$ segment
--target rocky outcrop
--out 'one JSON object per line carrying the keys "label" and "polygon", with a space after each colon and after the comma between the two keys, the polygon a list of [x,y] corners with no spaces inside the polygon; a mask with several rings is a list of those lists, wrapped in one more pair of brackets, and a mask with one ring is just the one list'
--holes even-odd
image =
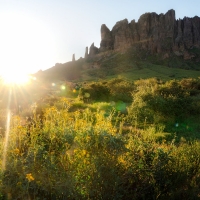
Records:
{"label": "rocky outcrop", "polygon": [[139,42],[141,43],[141,47],[144,49],[149,50],[153,53],[159,53],[163,51],[169,51],[172,47],[173,45],[174,33],[176,25],[175,16],[175,12],[174,10],[170,10],[164,15],[162,14],[158,15],[155,13],[147,13],[141,16],[138,21],[138,26]]}
{"label": "rocky outcrop", "polygon": [[113,41],[112,37],[111,32],[104,23],[101,27],[101,40],[100,47],[100,51],[111,50],[113,49]]}
{"label": "rocky outcrop", "polygon": [[112,30],[113,44],[114,44],[113,49],[117,50],[118,49],[124,49],[131,46],[133,43],[133,39],[131,30],[127,19],[125,19],[116,23]]}
{"label": "rocky outcrop", "polygon": [[92,43],[91,47],[90,45],[89,56],[93,56],[97,54],[99,51],[99,50],[95,45],[94,47],[94,43]]}
{"label": "rocky outcrop", "polygon": [[182,20],[181,19],[177,20],[178,28],[178,34],[175,40],[176,46],[180,47],[181,45],[183,49],[183,46],[187,49],[194,47],[200,47],[200,18],[196,16],[194,18],[190,18],[186,17]]}
{"label": "rocky outcrop", "polygon": [[[123,50],[134,46],[141,49],[146,50],[152,53],[163,53],[167,55],[166,53],[174,52],[177,55],[182,56],[187,54],[186,58],[190,57],[188,54],[187,50],[195,47],[200,48],[200,18],[196,16],[192,18],[185,17],[184,19],[180,19],[176,20],[174,10],[169,10],[166,14],[146,13],[141,16],[137,23],[133,19],[129,24],[127,19],[117,22],[111,31],[110,31],[104,23],[101,27],[101,35],[100,52],[110,50]],[[93,55],[98,52],[98,49],[94,48],[94,45],[90,47],[90,55]]]}

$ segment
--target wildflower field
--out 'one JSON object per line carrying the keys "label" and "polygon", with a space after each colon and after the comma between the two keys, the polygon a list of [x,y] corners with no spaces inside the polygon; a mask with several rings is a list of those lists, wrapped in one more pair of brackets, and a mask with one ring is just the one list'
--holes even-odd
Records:
{"label": "wildflower field", "polygon": [[[163,82],[156,79],[138,80],[133,83],[122,79],[115,79],[110,81],[86,84],[80,89],[78,97],[71,99],[64,97],[58,97],[51,103],[46,102],[45,106],[38,103],[41,112],[33,111],[29,122],[24,123],[25,112],[18,115],[10,116],[9,130],[1,131],[0,148],[2,158],[0,164],[1,168],[0,177],[0,199],[13,199],[22,200],[29,199],[33,200],[56,199],[64,200],[69,199],[120,199],[152,200],[157,199],[200,199],[200,193],[200,79],[186,79]],[[1,114],[2,122],[5,116]]]}

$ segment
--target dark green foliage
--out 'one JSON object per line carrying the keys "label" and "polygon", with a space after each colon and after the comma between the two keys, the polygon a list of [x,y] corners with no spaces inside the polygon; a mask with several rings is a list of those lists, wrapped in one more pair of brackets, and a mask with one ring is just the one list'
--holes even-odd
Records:
{"label": "dark green foliage", "polygon": [[[132,100],[131,94],[134,90],[135,86],[134,86],[133,82],[126,80],[122,78],[117,78],[106,81],[92,82],[85,85],[80,89],[79,96],[82,99],[87,102],[87,100],[94,101],[118,101],[131,102]],[[89,95],[89,97],[87,97],[86,93],[90,94]]]}
{"label": "dark green foliage", "polygon": [[82,100],[87,101],[87,99],[89,99],[93,101],[108,101],[110,93],[109,88],[105,85],[101,83],[97,83],[99,82],[95,83],[91,83],[87,85],[80,89],[79,95],[81,99],[84,99]]}
{"label": "dark green foliage", "polygon": [[131,102],[132,100],[131,93],[134,91],[135,87],[134,83],[131,81],[127,81],[126,79],[120,78],[115,78],[117,79],[113,79],[108,82],[108,86],[110,89],[110,93],[111,97],[110,99],[114,101],[119,100],[117,101]]}

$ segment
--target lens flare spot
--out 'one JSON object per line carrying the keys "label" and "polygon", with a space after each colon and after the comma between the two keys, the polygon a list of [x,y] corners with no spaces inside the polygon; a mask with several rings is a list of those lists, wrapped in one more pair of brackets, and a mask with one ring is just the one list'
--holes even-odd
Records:
{"label": "lens flare spot", "polygon": [[115,105],[117,111],[124,112],[126,111],[126,104],[124,102],[120,101],[118,101]]}
{"label": "lens flare spot", "polygon": [[66,88],[63,84],[61,87],[62,90],[65,90]]}
{"label": "lens flare spot", "polygon": [[88,97],[89,99],[90,95],[89,93],[85,93],[84,95],[87,99]]}

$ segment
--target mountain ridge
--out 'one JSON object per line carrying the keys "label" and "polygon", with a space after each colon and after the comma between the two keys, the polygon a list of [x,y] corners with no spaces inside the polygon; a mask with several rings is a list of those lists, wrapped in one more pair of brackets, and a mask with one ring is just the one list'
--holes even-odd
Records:
{"label": "mountain ridge", "polygon": [[[129,54],[126,56],[126,62],[133,66],[135,62],[150,62],[154,64],[160,64],[169,67],[174,67],[195,70],[200,70],[200,18],[196,16],[192,18],[186,17],[176,20],[175,15],[175,10],[171,9],[164,14],[156,14],[155,12],[142,14],[136,23],[134,19],[129,23],[127,19],[116,22],[111,31],[105,24],[102,24],[100,31],[101,37],[100,47],[98,49],[93,42],[88,51],[88,46],[85,50],[85,57],[75,60],[75,53],[72,57],[72,62],[62,63],[64,64],[58,63],[53,67],[38,74],[42,77],[48,77],[48,79],[56,78],[68,79],[73,80],[80,79],[82,72],[88,70],[92,71],[105,70],[110,70],[110,68],[114,68],[114,64],[118,65],[119,59],[115,63],[111,61],[113,56],[121,54]],[[125,63],[125,61],[120,60],[120,62]],[[69,79],[68,73],[71,76]]]}

